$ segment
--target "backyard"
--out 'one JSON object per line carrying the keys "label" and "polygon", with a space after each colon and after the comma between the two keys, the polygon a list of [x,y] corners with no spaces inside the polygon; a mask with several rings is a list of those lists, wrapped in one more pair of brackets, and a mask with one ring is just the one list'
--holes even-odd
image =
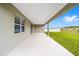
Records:
{"label": "backyard", "polygon": [[61,45],[69,51],[76,56],[79,56],[79,35],[78,31],[63,31],[59,32],[50,32],[50,34],[49,34],[51,38],[52,38]]}

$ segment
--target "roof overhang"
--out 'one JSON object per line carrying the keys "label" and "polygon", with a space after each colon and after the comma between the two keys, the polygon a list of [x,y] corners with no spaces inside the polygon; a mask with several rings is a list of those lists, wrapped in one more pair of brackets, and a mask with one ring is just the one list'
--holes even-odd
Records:
{"label": "roof overhang", "polygon": [[79,5],[79,3],[70,3],[68,4],[63,8],[56,14],[49,19],[45,24],[46,24],[58,17],[64,14],[76,6]]}
{"label": "roof overhang", "polygon": [[[24,16],[27,17],[33,24],[36,24],[36,25],[42,25],[45,24],[51,20],[57,17],[57,16],[59,16],[61,13],[59,11],[61,11],[61,9],[63,9],[67,5],[67,3],[13,3],[13,4]],[[63,11],[62,11],[63,12]],[[58,14],[59,13],[59,14]],[[58,15],[57,14],[58,14]]]}

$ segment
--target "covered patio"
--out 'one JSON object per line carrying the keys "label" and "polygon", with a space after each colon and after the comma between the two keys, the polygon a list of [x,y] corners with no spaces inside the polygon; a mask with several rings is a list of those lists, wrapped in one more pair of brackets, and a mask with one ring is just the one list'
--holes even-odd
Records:
{"label": "covered patio", "polygon": [[63,47],[53,40],[48,36],[44,33],[33,33],[32,35],[27,38],[29,40],[24,40],[24,42],[23,42],[19,45],[11,52],[6,56],[74,56],[72,54]]}

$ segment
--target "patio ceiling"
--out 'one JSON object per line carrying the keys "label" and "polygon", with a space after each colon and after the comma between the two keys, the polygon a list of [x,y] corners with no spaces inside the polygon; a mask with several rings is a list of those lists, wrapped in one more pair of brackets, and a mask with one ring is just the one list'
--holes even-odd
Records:
{"label": "patio ceiling", "polygon": [[64,3],[13,3],[14,6],[22,13],[34,24],[37,24],[42,25],[46,23],[48,21],[56,14],[66,5],[68,4]]}

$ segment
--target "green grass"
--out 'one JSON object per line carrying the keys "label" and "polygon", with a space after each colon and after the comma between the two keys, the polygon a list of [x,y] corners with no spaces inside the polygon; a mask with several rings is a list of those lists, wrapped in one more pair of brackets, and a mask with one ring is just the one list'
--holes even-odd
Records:
{"label": "green grass", "polygon": [[69,51],[76,56],[79,56],[79,33],[75,31],[63,31],[59,32],[50,32],[50,34],[49,34],[51,38],[52,38],[60,44]]}

